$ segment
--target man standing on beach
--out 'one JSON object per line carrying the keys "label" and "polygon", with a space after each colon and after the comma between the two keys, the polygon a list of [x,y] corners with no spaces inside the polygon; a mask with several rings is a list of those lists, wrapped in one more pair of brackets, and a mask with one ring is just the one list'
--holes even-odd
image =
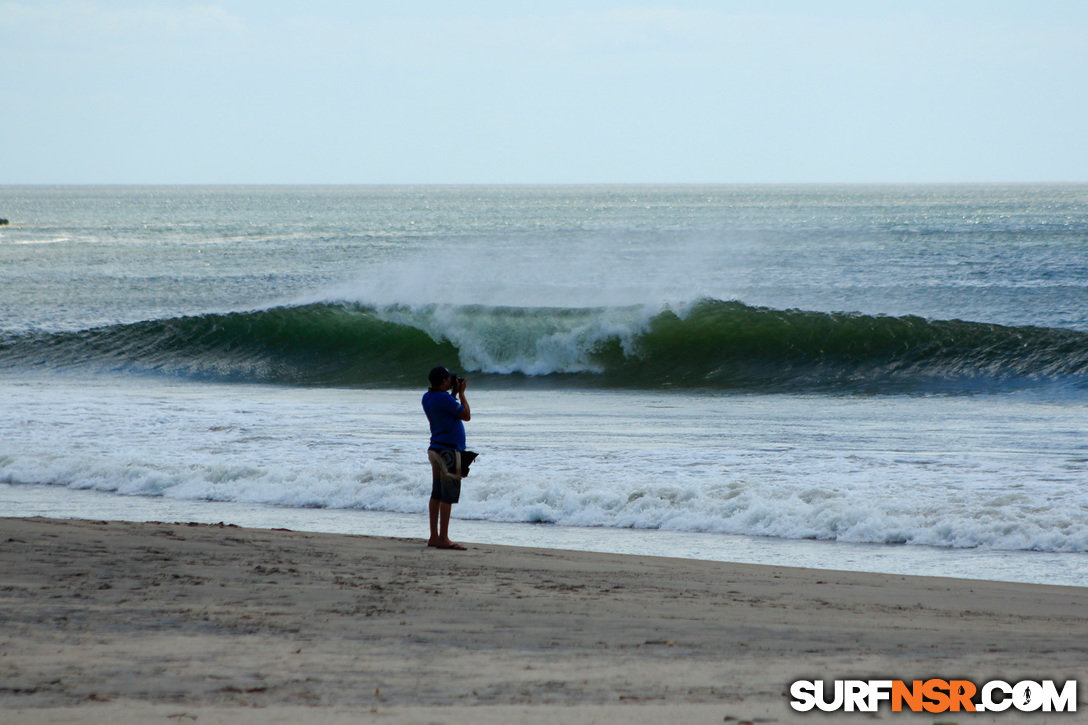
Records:
{"label": "man standing on beach", "polygon": [[460,453],[465,451],[466,437],[463,422],[471,420],[471,411],[465,395],[466,381],[441,365],[432,369],[429,374],[430,387],[422,399],[422,405],[430,425],[431,434],[428,455],[432,465],[432,490],[429,504],[430,536],[427,546],[443,549],[465,550],[465,546],[450,541],[448,534],[452,504],[459,502],[460,480],[463,466]]}

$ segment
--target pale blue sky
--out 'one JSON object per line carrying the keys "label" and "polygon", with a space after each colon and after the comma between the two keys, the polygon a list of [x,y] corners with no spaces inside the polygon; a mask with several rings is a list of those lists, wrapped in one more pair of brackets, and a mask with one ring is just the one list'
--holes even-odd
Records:
{"label": "pale blue sky", "polygon": [[0,183],[234,183],[991,182],[1088,181],[1088,1],[960,2],[731,2],[727,1],[409,2],[104,0],[0,2]]}

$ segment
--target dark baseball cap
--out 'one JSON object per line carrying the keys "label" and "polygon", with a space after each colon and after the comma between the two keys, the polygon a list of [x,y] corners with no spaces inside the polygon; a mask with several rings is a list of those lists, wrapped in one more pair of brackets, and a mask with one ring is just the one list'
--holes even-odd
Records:
{"label": "dark baseball cap", "polygon": [[429,381],[432,386],[435,386],[441,383],[448,378],[457,375],[444,366],[437,366],[432,368],[428,376]]}

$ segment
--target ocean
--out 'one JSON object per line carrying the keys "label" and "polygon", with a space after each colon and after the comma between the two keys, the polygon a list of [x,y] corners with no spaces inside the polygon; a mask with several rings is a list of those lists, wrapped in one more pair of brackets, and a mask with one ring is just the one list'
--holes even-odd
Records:
{"label": "ocean", "polygon": [[0,513],[113,519],[225,521],[244,525],[424,537],[430,486],[421,398],[431,366],[443,363],[469,379],[469,447],[481,454],[454,510],[453,539],[777,564],[1088,586],[1088,185],[816,186],[603,186],[213,187],[0,187],[0,321]]}

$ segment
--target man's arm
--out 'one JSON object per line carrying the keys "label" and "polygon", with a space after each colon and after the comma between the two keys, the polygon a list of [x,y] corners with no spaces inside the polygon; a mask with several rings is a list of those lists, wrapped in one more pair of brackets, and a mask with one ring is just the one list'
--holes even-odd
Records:
{"label": "man's arm", "polygon": [[465,388],[468,380],[462,379],[457,392],[459,397],[462,408],[460,419],[467,422],[471,420],[471,412],[469,404],[465,396]]}

